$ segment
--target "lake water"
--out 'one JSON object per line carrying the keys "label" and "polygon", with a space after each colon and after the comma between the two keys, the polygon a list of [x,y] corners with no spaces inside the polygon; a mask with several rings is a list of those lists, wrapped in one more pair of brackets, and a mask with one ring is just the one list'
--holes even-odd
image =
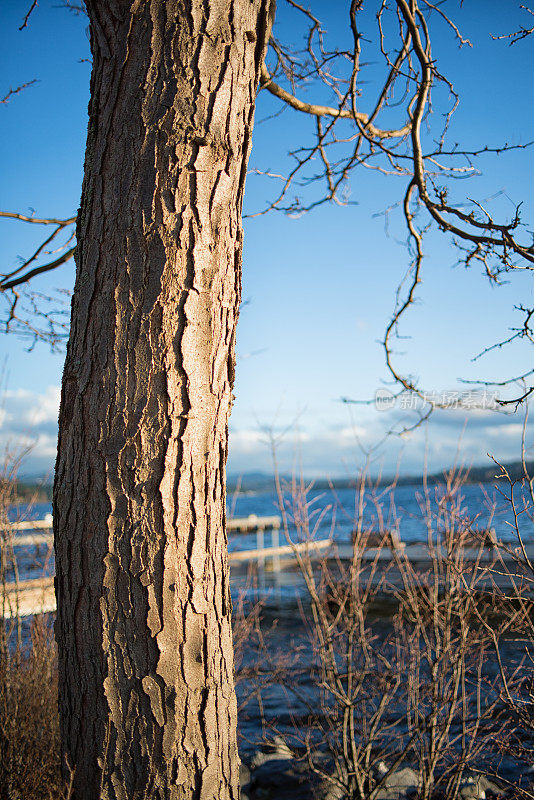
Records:
{"label": "lake water", "polygon": [[[406,542],[423,541],[427,539],[427,498],[430,504],[434,527],[443,526],[443,519],[436,520],[439,503],[443,506],[444,488],[439,486],[430,486],[426,497],[421,486],[408,485],[397,487],[394,492],[387,489],[366,492],[362,516],[364,529],[399,530],[401,539]],[[455,515],[471,522],[477,529],[494,528],[499,539],[509,542],[516,540],[510,503],[501,492],[509,493],[509,487],[487,483],[464,485],[456,496]],[[357,496],[354,489],[318,490],[312,488],[307,492],[306,500],[309,529],[315,539],[332,537],[339,543],[349,542],[356,523]],[[229,517],[265,516],[280,515],[279,501],[274,491],[260,491],[228,495],[227,512]],[[20,550],[20,575],[22,579],[33,577],[42,569],[47,547]],[[20,506],[12,512],[13,518],[42,519],[53,510],[50,503],[39,503],[30,507]],[[247,550],[257,547],[256,533],[229,535],[229,550]],[[284,498],[290,536],[294,541],[303,534],[295,528],[293,502],[288,493]],[[521,534],[525,540],[534,539],[534,524],[531,513],[527,510],[520,515]],[[528,499],[519,486],[514,489],[518,508],[523,508]],[[44,565],[47,574],[53,574],[53,557]],[[264,541],[266,547],[270,544],[268,531]],[[285,539],[281,533],[281,544]]]}
{"label": "lake water", "polygon": [[[375,492],[366,491],[363,513],[363,528],[376,529],[379,516],[377,506],[381,506],[384,517],[383,528],[388,529],[398,527],[402,541],[409,542],[426,540],[427,534],[426,511],[426,500],[422,486],[408,485],[397,487],[393,493],[388,489],[380,489]],[[460,498],[458,510],[462,517],[471,520],[475,527],[481,529],[490,526],[495,529],[498,538],[511,542],[516,537],[511,524],[513,517],[510,504],[492,483],[464,485],[455,497]],[[317,538],[328,536],[331,529],[335,539],[340,542],[349,542],[355,525],[357,496],[354,489],[316,490],[312,488],[306,496],[310,505],[312,525],[316,522],[322,511],[327,509],[318,526]],[[273,492],[258,492],[228,497],[228,510],[238,517],[254,514],[258,516],[280,514],[278,500]],[[432,511],[435,515],[438,502],[443,499],[444,489],[439,486],[430,486],[427,491]],[[534,521],[525,512],[521,517],[521,531],[525,539],[534,538]],[[523,500],[528,501],[526,494],[517,486],[514,493],[519,506],[523,507]],[[509,487],[503,485],[500,490],[509,492]],[[286,501],[291,507],[291,498],[286,496]],[[230,548],[239,544],[230,542]]]}

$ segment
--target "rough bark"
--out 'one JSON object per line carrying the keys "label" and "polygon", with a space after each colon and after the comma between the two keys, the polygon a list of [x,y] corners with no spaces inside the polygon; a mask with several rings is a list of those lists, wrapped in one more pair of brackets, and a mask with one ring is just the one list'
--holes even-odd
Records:
{"label": "rough bark", "polygon": [[222,800],[238,796],[238,766],[229,587],[224,521],[227,430],[234,370],[234,337],[240,293],[242,234],[240,217],[257,85],[269,21],[269,0],[138,0],[134,2],[88,0],[93,57],[85,174],[78,223],[77,270],[70,339],[64,372],[54,501],[62,748],[74,775],[74,798],[190,798]]}

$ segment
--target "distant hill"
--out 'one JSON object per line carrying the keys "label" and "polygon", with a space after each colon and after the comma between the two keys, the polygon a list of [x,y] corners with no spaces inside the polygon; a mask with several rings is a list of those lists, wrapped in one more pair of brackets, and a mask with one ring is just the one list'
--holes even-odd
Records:
{"label": "distant hill", "polygon": [[[228,493],[232,493],[239,487],[240,491],[246,492],[253,491],[273,491],[275,487],[274,476],[268,473],[260,472],[248,472],[240,476],[230,475],[227,482]],[[491,462],[484,466],[480,465],[470,468],[465,478],[466,483],[473,484],[491,482],[495,480],[501,469]],[[358,485],[357,477],[339,478],[331,479],[321,478],[314,480],[314,487],[318,489],[325,489],[332,485],[337,489],[354,488]],[[523,476],[523,464],[517,461],[503,464],[512,480],[520,480]],[[396,485],[420,485],[423,479],[422,475],[401,475],[396,480]],[[427,484],[434,485],[444,481],[447,469],[427,476]],[[392,475],[381,479],[377,484],[386,486],[392,482]],[[528,461],[526,465],[529,473],[534,476],[534,461]],[[281,479],[286,481],[290,480],[290,476],[282,475]]]}
{"label": "distant hill", "polygon": [[[466,481],[468,483],[477,483],[490,482],[494,481],[501,472],[500,468],[492,462],[489,466],[478,466],[470,468]],[[513,481],[520,480],[524,477],[524,468],[522,462],[516,461],[503,464],[504,467]],[[527,461],[526,466],[528,474],[534,477],[534,461]],[[433,483],[442,481],[445,471],[430,477]]]}
{"label": "distant hill", "polygon": [[[51,483],[46,483],[42,480],[29,481],[23,480],[16,482],[15,489],[15,495],[20,503],[46,503],[52,501],[52,495],[53,487]],[[0,487],[2,482],[0,478]]]}
{"label": "distant hill", "polygon": [[[229,474],[227,482],[227,490],[230,494],[239,489],[240,492],[271,492],[275,490],[274,475],[266,472],[258,471],[250,471],[241,475]],[[52,502],[52,484],[41,479],[28,479],[17,482],[16,493],[21,502]],[[494,482],[500,469],[494,464],[490,462],[486,465],[471,467],[465,481],[470,484]],[[323,478],[314,480],[314,487],[318,489],[325,489],[332,485],[337,489],[357,487],[357,478],[338,478],[330,479]],[[523,466],[520,461],[503,464],[512,480],[520,480],[523,476]],[[420,485],[422,481],[422,475],[404,475],[397,478],[396,485]],[[432,485],[443,482],[446,470],[444,470],[428,476],[427,482]],[[380,480],[379,485],[387,486],[393,479],[389,476]],[[527,461],[527,470],[534,476],[534,461]],[[282,475],[282,480],[289,481],[292,476]]]}
{"label": "distant hill", "polygon": [[[497,477],[501,472],[500,468],[491,461],[487,466],[475,466],[470,468],[465,478],[465,483],[472,484],[491,482],[495,481]],[[512,480],[521,480],[524,476],[524,471],[523,464],[519,461],[515,462],[510,462],[503,465]],[[422,476],[401,476],[397,481],[397,485],[409,485],[420,484],[422,481]],[[449,470],[443,470],[427,477],[428,484],[435,484],[443,482]],[[527,461],[526,465],[528,473],[534,476],[534,461]],[[385,480],[381,482],[386,485],[389,480]]]}
{"label": "distant hill", "polygon": [[243,492],[258,491],[272,491],[275,487],[274,475],[269,473],[258,471],[252,471],[237,475],[230,474],[227,478],[227,493],[233,493],[238,489]]}

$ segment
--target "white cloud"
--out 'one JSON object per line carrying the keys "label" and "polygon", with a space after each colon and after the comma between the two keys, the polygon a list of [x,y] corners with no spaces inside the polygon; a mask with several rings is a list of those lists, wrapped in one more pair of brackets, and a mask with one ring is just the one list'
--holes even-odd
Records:
{"label": "white cloud", "polygon": [[[449,467],[455,462],[478,465],[486,463],[488,453],[501,460],[514,461],[519,459],[523,426],[521,420],[489,411],[470,413],[454,411],[435,411],[427,424],[416,429],[406,438],[391,436],[375,451],[373,446],[378,444],[390,428],[400,427],[399,423],[409,424],[410,420],[397,414],[363,412],[353,412],[354,424],[346,425],[340,421],[321,426],[314,420],[306,427],[304,419],[300,420],[300,432],[291,429],[280,441],[277,448],[277,459],[281,472],[292,472],[296,465],[304,474],[309,476],[354,474],[364,463],[366,449],[372,451],[373,470],[387,475],[395,472],[400,462],[401,473],[420,474],[426,461],[428,470],[434,472]],[[231,435],[229,453],[229,471],[235,473],[251,470],[272,471],[271,455],[264,436],[258,428],[234,429]],[[534,441],[534,424],[529,427],[530,441]]]}
{"label": "white cloud", "polygon": [[239,429],[230,431],[230,446],[235,454],[243,454],[255,452],[260,447],[265,448],[268,440],[265,433],[257,429]]}
{"label": "white cloud", "polygon": [[3,452],[18,453],[27,448],[30,450],[21,467],[21,474],[32,475],[50,474],[55,460],[57,441],[57,424],[60,395],[60,386],[50,386],[42,393],[22,389],[5,391],[2,398],[0,414],[0,447]]}
{"label": "white cloud", "polygon": [[25,426],[30,428],[37,427],[45,423],[57,423],[60,399],[60,386],[48,386],[43,394],[22,389],[5,391],[3,398],[3,405],[4,417],[0,422],[0,428],[6,424],[15,423],[20,427]]}
{"label": "white cloud", "polygon": [[486,434],[489,436],[516,437],[520,438],[523,430],[523,423],[506,423],[506,424],[495,426],[490,425],[485,428]]}
{"label": "white cloud", "polygon": [[[400,455],[401,472],[413,474],[421,472],[426,457],[431,473],[449,466],[454,462],[460,440],[460,461],[476,464],[486,463],[488,451],[498,459],[508,461],[519,459],[522,430],[521,416],[505,416],[489,412],[441,411],[433,413],[426,427],[417,428],[407,441],[389,437],[374,456],[374,470],[389,474],[395,473]],[[389,428],[400,423],[400,411],[393,414],[376,413],[367,408],[361,409],[350,408],[350,415],[344,411],[322,419],[303,413],[296,424],[287,428],[281,423],[274,430],[274,436],[284,433],[276,445],[280,471],[287,473],[296,469],[309,476],[354,474],[365,458],[362,448],[371,448],[382,439]],[[43,391],[13,390],[5,392],[0,403],[0,450],[18,450],[31,444],[32,449],[25,461],[22,473],[28,475],[50,474],[55,460],[60,386],[49,386]],[[228,469],[234,474],[249,471],[272,471],[272,458],[268,433],[258,424],[238,425],[239,418],[231,425]],[[530,441],[534,441],[534,424],[529,427]]]}

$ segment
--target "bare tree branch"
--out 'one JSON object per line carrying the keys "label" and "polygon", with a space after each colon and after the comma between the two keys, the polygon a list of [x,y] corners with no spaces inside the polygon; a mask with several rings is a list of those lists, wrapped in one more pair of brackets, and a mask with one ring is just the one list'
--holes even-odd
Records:
{"label": "bare tree branch", "polygon": [[14,89],[10,89],[4,97],[0,99],[0,104],[7,104],[13,96],[18,94],[30,86],[38,82],[36,78],[32,80],[20,85]]}
{"label": "bare tree branch", "polygon": [[33,0],[32,4],[25,16],[23,21],[20,27],[19,26],[19,31],[23,31],[22,30],[27,27],[28,22],[29,18],[34,10],[36,8],[38,4],[37,0]]}
{"label": "bare tree branch", "polygon": [[[25,223],[52,226],[52,232],[46,236],[31,255],[16,267],[0,273],[0,302],[4,303],[5,315],[2,323],[5,332],[12,331],[23,337],[30,338],[32,347],[37,340],[46,340],[54,349],[60,346],[68,334],[68,316],[65,299],[65,292],[61,291],[53,295],[35,291],[32,287],[32,280],[39,275],[52,271],[72,258],[76,247],[72,243],[75,237],[74,225],[76,221],[76,216],[63,219],[54,217],[42,218],[14,212],[0,211],[0,218],[10,219]],[[59,238],[59,245],[54,249],[49,248]],[[51,260],[43,256],[57,255]],[[21,286],[23,290],[23,295],[18,291]]]}
{"label": "bare tree branch", "polygon": [[28,283],[33,278],[40,274],[53,270],[67,261],[74,255],[75,247],[72,247],[59,257],[52,262],[42,265],[31,270],[23,275],[8,281],[0,281],[0,291],[6,291],[24,283]]}
{"label": "bare tree branch", "polygon": [[366,114],[355,112],[351,110],[307,103],[292,95],[274,82],[270,76],[264,63],[261,72],[261,86],[296,110],[318,117],[327,116],[342,119],[351,119],[362,125],[370,135],[379,139],[394,138],[400,138],[410,132],[410,125],[405,125],[402,129],[385,131],[378,129],[370,123],[369,118]]}
{"label": "bare tree branch", "polygon": [[[353,39],[351,50],[329,49],[320,20],[294,0],[287,0],[309,26],[303,50],[292,52],[273,37],[271,44],[272,65],[262,67],[261,86],[295,111],[315,117],[313,141],[290,153],[295,165],[280,178],[283,186],[273,201],[250,217],[276,210],[297,216],[327,202],[350,204],[347,185],[353,171],[359,167],[408,179],[402,205],[413,261],[398,291],[396,306],[383,340],[387,368],[402,392],[414,393],[426,404],[429,398],[412,377],[403,374],[395,365],[394,338],[398,338],[399,322],[416,299],[417,289],[422,280],[423,237],[431,222],[453,239],[459,250],[461,264],[479,263],[488,279],[497,285],[505,272],[534,269],[534,252],[532,235],[522,235],[521,206],[517,206],[510,219],[497,219],[489,207],[474,198],[457,204],[450,201],[446,182],[479,174],[472,160],[487,153],[527,148],[531,143],[464,149],[446,144],[450,121],[458,104],[458,97],[450,81],[440,73],[431,46],[430,16],[437,15],[446,23],[461,46],[471,44],[441,5],[427,0],[382,0],[377,15],[380,49],[387,71],[370,110],[362,111],[363,46],[370,42],[363,38],[359,25],[361,0],[351,0],[348,20]],[[441,87],[449,93],[450,107],[444,111],[441,132],[431,129],[432,94]],[[501,342],[486,349],[485,353],[523,337],[532,340],[529,310],[518,306],[526,315],[525,324]],[[311,83],[317,93],[335,96],[335,104],[315,103],[301,98],[299,88]],[[400,124],[392,124],[394,109],[400,109]],[[378,122],[387,113],[387,125]],[[311,192],[314,199],[304,200],[304,195]],[[419,222],[425,211],[428,219]],[[396,26],[396,42],[392,36]],[[280,81],[290,84],[285,88]]]}
{"label": "bare tree branch", "polygon": [[53,218],[36,218],[38,217],[24,215],[17,212],[12,212],[0,211],[0,217],[9,218],[30,223],[36,224],[66,226],[72,224],[76,221],[76,216],[65,219]]}
{"label": "bare tree branch", "polygon": [[[534,33],[534,25],[528,28],[521,26],[520,29],[512,33],[498,36],[492,36],[492,39],[497,40],[510,40],[510,45],[513,45]],[[520,8],[524,10],[532,16],[534,16],[534,12],[528,7],[524,5],[520,5]]]}
{"label": "bare tree branch", "polygon": [[[449,126],[459,100],[451,81],[441,73],[431,47],[434,18],[447,26],[455,43],[461,46],[472,46],[441,2],[429,0],[379,0],[375,22],[362,15],[363,0],[349,0],[347,23],[351,39],[343,48],[330,46],[320,19],[297,0],[285,0],[304,26],[304,46],[296,51],[272,35],[267,62],[262,66],[260,86],[286,107],[314,119],[312,137],[289,153],[292,163],[286,173],[257,169],[251,171],[281,181],[277,196],[250,217],[274,210],[297,216],[326,203],[351,204],[350,179],[355,170],[366,169],[403,180],[401,206],[412,260],[397,293],[395,307],[383,338],[386,366],[402,393],[414,393],[426,404],[429,398],[414,378],[404,374],[395,364],[394,340],[399,338],[399,324],[416,299],[423,276],[424,236],[431,223],[451,238],[459,251],[459,262],[467,266],[478,264],[491,283],[500,284],[505,273],[534,269],[533,236],[524,229],[519,203],[509,219],[499,219],[489,203],[463,197],[460,202],[449,199],[451,182],[480,174],[475,164],[478,157],[529,147],[533,143],[493,145],[483,144],[465,150],[450,142]],[[11,212],[0,212],[1,217],[54,227],[28,259],[0,275],[0,296],[11,293],[12,310],[19,307],[15,290],[28,284],[35,276],[54,269],[72,257],[75,219],[41,218]],[[525,315],[524,325],[512,329],[509,336],[486,348],[479,356],[521,339],[534,341],[531,323],[533,310],[517,306]],[[522,27],[514,33],[492,38],[518,41],[534,32],[534,28]],[[374,44],[363,26],[376,25]],[[318,102],[303,99],[303,92],[312,89]],[[374,63],[371,83],[364,80],[370,61]],[[23,28],[37,4],[35,0],[24,19]],[[50,250],[57,237],[62,239],[61,248]],[[66,5],[77,12],[83,9],[69,0]],[[442,113],[431,116],[436,104]],[[534,14],[528,6],[520,6],[526,13]],[[2,102],[22,89],[12,90]],[[512,378],[501,385],[510,385],[518,380]],[[383,66],[376,66],[377,51]],[[70,233],[66,241],[60,235]]]}

